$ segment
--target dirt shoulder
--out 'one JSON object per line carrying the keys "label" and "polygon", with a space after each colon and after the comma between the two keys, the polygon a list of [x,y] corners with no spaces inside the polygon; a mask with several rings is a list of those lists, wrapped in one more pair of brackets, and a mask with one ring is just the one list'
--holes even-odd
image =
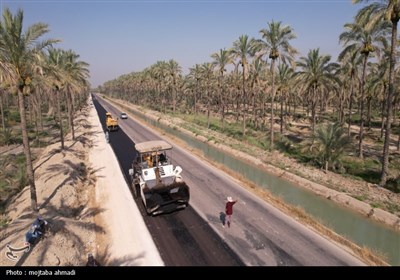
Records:
{"label": "dirt shoulder", "polygon": [[90,133],[90,125],[87,121],[88,112],[86,108],[76,119],[75,142],[68,134],[65,139],[65,150],[61,151],[61,146],[59,142],[48,146],[37,155],[38,160],[34,164],[35,176],[39,213],[49,222],[50,230],[29,252],[17,254],[18,259],[11,260],[5,256],[7,243],[15,248],[24,247],[25,235],[35,218],[30,209],[30,195],[29,186],[25,187],[21,192],[13,197],[6,207],[5,215],[8,221],[7,225],[0,230],[0,250],[1,256],[0,265],[13,266],[59,266],[78,266],[86,264],[88,252],[96,253],[96,233],[105,230],[94,222],[94,217],[97,210],[93,202],[95,179],[94,175],[91,171],[86,152],[91,148]]}
{"label": "dirt shoulder", "polygon": [[104,232],[96,232],[97,238],[97,251],[103,263],[107,265],[120,266],[161,266],[164,264],[158,251],[140,213],[122,173],[117,159],[111,146],[107,144],[103,130],[96,111],[93,106],[89,119],[93,127],[93,146],[90,150],[89,155],[89,160],[95,176],[96,176],[95,199],[95,204],[97,207],[96,224],[103,226]]}
{"label": "dirt shoulder", "polygon": [[[87,253],[92,253],[102,265],[120,265],[138,266],[147,265],[164,265],[125,182],[117,160],[111,148],[106,142],[95,108],[89,105],[79,113],[75,120],[75,140],[71,140],[71,135],[67,135],[65,141],[65,150],[61,150],[60,142],[48,146],[41,150],[34,165],[39,212],[49,223],[50,231],[28,252],[15,253],[17,258],[13,260],[6,256],[8,244],[15,248],[25,247],[25,235],[35,218],[30,209],[30,192],[28,186],[10,200],[6,207],[5,216],[7,224],[0,229],[0,266],[86,266]],[[12,151],[21,147],[12,147]]]}
{"label": "dirt shoulder", "polygon": [[[400,195],[383,188],[358,180],[346,177],[329,171],[326,172],[320,169],[302,164],[276,151],[270,152],[236,140],[214,131],[205,129],[192,123],[187,123],[181,119],[172,117],[133,105],[127,105],[126,102],[120,100],[115,103],[127,110],[135,110],[143,114],[147,117],[171,127],[216,147],[226,152],[235,157],[239,158],[259,167],[276,176],[284,178],[300,186],[310,190],[325,198],[336,202],[341,205],[354,210],[370,218],[390,226],[400,232],[400,211],[395,211],[391,214],[375,205],[400,205]],[[183,127],[196,127],[197,134],[193,133]]]}

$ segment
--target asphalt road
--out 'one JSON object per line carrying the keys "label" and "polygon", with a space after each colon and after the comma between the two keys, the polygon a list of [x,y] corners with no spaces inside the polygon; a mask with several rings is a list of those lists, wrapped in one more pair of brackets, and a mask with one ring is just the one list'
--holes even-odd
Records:
{"label": "asphalt road", "polygon": [[[181,166],[183,170],[182,175],[189,187],[191,195],[189,208],[169,214],[152,217],[147,216],[140,199],[136,200],[147,226],[166,265],[175,266],[193,265],[220,266],[236,266],[240,265],[261,266],[351,266],[365,265],[346,251],[270,205],[243,188],[237,180],[194,156],[174,143],[170,142],[173,146],[173,163]],[[135,120],[134,115],[127,113],[128,119],[119,121],[121,129],[117,132],[110,133],[110,142],[120,163],[121,169],[126,178],[134,156],[134,142],[162,139],[168,141],[159,134],[152,131]],[[221,212],[223,212],[227,196],[238,197],[239,201],[234,207],[232,228],[223,228],[220,217]],[[117,118],[121,111],[108,104],[99,97],[98,102],[94,101],[102,123],[104,123],[105,109]]]}
{"label": "asphalt road", "polygon": [[[168,214],[153,217],[147,215],[141,200],[142,199],[138,198],[135,200],[152,237],[166,266],[243,266],[244,264],[240,259],[218,235],[212,229],[206,221],[196,213],[191,206],[183,210]],[[126,120],[119,119],[119,123],[122,129],[116,132],[110,132],[109,137],[110,143],[117,157],[123,173],[128,183],[130,183],[130,179],[128,171],[134,158],[136,157],[133,140],[138,143],[144,141],[159,139],[152,131],[144,130],[129,118]],[[96,107],[101,123],[105,124],[105,109],[94,99],[94,104]],[[100,101],[115,118],[121,114],[113,109],[100,100]],[[131,135],[131,139],[126,135]]]}

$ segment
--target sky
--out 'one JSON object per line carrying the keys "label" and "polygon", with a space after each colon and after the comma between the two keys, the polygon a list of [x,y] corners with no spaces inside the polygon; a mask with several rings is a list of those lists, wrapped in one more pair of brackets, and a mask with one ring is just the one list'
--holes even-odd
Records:
{"label": "sky", "polygon": [[174,59],[182,67],[183,73],[187,74],[193,65],[212,61],[211,54],[223,49],[229,49],[241,35],[247,35],[251,38],[261,39],[260,30],[266,28],[271,21],[279,21],[292,28],[297,38],[291,41],[292,46],[299,50],[301,56],[306,56],[309,50],[319,48],[322,54],[332,56],[332,61],[336,61],[341,48],[338,37],[344,31],[343,24],[352,22],[355,15],[362,6],[352,4],[351,0],[214,0],[194,0],[190,1],[178,0],[138,1],[132,0],[118,1],[85,0],[81,1],[69,0],[7,0],[0,0],[1,10],[7,7],[14,13],[21,8],[24,13],[24,28],[39,22],[48,24],[51,31],[42,38],[62,39],[55,47],[73,51],[79,55],[81,60],[89,63],[90,81],[93,88],[124,74],[141,71],[160,60]]}

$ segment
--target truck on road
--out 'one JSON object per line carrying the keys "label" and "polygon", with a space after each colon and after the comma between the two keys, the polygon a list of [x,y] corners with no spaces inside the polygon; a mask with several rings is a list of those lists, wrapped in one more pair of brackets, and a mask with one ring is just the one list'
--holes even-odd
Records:
{"label": "truck on road", "polygon": [[178,209],[182,209],[188,207],[190,195],[189,188],[182,177],[182,168],[179,166],[174,166],[171,162],[169,151],[172,150],[172,146],[168,143],[162,140],[152,141],[142,142],[135,145],[137,153],[137,157],[132,164],[132,168],[128,170],[131,177],[131,187],[135,198],[140,196],[145,207],[148,215],[156,215],[158,214],[172,212]]}
{"label": "truck on road", "polygon": [[112,131],[118,131],[119,127],[118,123],[118,119],[113,119],[111,113],[107,112],[106,115],[106,124],[107,130],[111,132]]}

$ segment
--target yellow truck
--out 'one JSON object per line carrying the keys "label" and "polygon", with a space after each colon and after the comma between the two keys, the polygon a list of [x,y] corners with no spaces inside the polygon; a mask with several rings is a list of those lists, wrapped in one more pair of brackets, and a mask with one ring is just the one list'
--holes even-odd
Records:
{"label": "yellow truck", "polygon": [[108,131],[117,131],[119,129],[118,120],[119,119],[113,119],[111,113],[107,112],[106,115],[106,126]]}

